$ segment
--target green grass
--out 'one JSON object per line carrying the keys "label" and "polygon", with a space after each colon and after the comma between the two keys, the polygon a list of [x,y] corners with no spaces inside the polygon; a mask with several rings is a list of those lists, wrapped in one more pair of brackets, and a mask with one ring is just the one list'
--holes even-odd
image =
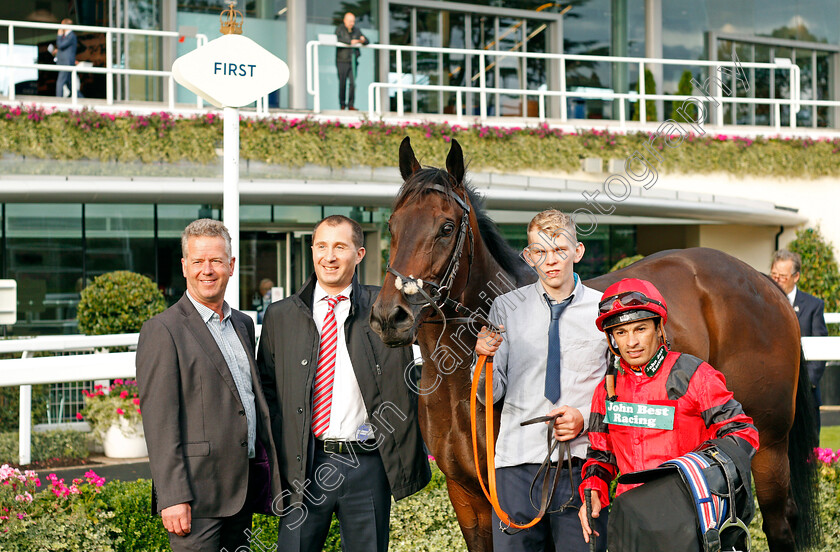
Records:
{"label": "green grass", "polygon": [[840,426],[822,426],[820,434],[820,447],[825,448],[829,448],[833,450],[840,448]]}

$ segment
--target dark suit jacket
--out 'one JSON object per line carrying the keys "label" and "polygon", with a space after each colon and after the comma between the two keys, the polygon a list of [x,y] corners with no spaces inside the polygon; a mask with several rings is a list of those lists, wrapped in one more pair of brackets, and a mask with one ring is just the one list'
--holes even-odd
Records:
{"label": "dark suit jacket", "polygon": [[[417,394],[411,391],[405,381],[405,368],[414,364],[411,347],[392,348],[386,347],[369,326],[371,306],[379,291],[379,287],[362,285],[353,277],[350,312],[344,325],[347,348],[371,424],[377,436],[378,448],[394,498],[399,500],[421,490],[430,481],[430,470],[418,423]],[[268,307],[264,317],[258,357],[258,364],[264,391],[271,411],[275,441],[279,448],[280,471],[286,490],[285,506],[302,501],[302,488],[291,488],[293,482],[306,480],[311,474],[313,445],[311,427],[311,398],[318,357],[320,338],[312,313],[312,301],[316,281],[313,275],[298,293]]]}
{"label": "dark suit jacket", "polygon": [[[828,333],[824,317],[824,301],[814,296],[797,289],[793,306],[799,321],[802,336],[827,336]],[[826,361],[809,361],[806,363],[811,382],[814,386],[818,385],[826,367]]]}
{"label": "dark suit jacket", "polygon": [[[137,379],[150,465],[154,484],[153,511],[157,513],[164,508],[181,503],[190,503],[193,518],[228,517],[239,512],[245,504],[249,480],[249,460],[247,450],[247,423],[245,413],[229,368],[222,353],[198,312],[185,294],[178,303],[145,323],[141,329],[136,357]],[[271,498],[281,495],[281,488],[274,443],[270,430],[269,411],[260,386],[254,358],[255,332],[251,317],[232,309],[231,319],[249,358],[257,416],[257,450],[268,452],[268,470],[270,482]]]}
{"label": "dark suit jacket", "polygon": [[56,63],[59,65],[75,65],[78,43],[78,39],[74,32],[72,31],[64,35],[56,37],[57,52],[56,55]]}

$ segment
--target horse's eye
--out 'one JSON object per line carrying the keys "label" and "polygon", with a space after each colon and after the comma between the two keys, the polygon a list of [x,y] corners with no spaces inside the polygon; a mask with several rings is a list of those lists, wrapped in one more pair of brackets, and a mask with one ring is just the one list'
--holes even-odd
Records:
{"label": "horse's eye", "polygon": [[455,227],[453,223],[449,222],[447,222],[442,226],[440,231],[442,235],[447,236],[451,234],[454,230]]}

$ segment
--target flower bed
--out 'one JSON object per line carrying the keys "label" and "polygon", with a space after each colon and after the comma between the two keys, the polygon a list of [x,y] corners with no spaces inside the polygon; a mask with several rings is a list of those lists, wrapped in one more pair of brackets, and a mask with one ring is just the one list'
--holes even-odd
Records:
{"label": "flower bed", "polygon": [[[349,123],[321,122],[306,118],[243,119],[240,128],[241,159],[296,166],[309,163],[337,168],[361,166],[394,167],[400,140],[410,135],[419,160],[445,158],[449,141],[456,136],[469,155],[472,170],[578,172],[582,158],[624,159],[643,149],[651,134],[647,133],[618,134],[599,130],[581,130],[571,134],[546,126],[501,128],[480,125],[464,126],[430,123],[393,125],[376,122]],[[105,114],[89,110],[51,112],[38,107],[0,107],[0,153],[61,160],[91,159],[110,162],[176,163],[180,162],[209,163],[218,161],[215,149],[222,141],[222,121],[213,113],[183,119],[164,112],[149,115]],[[668,147],[660,171],[687,174],[720,172],[737,175],[811,178],[840,175],[840,138],[822,140],[763,137],[758,139],[708,133],[690,135],[677,147]],[[663,140],[656,140],[654,148],[664,152]]]}
{"label": "flower bed", "polygon": [[[0,551],[71,550],[102,552],[152,552],[168,550],[168,539],[159,517],[150,515],[151,482],[147,480],[128,482],[115,481],[107,483],[92,471],[68,484],[51,473],[43,483],[35,472],[17,470],[4,465],[0,471]],[[433,465],[433,481],[422,491],[392,506],[391,527],[391,548],[395,550],[435,552],[466,551],[465,545],[446,492],[444,475]],[[820,466],[821,519],[823,526],[823,545],[814,552],[832,552],[840,549],[840,451],[818,449],[816,456]],[[256,515],[252,529],[264,546],[275,542],[279,518]],[[767,543],[760,529],[761,517],[758,513],[750,526],[753,552],[767,552]],[[335,552],[341,550],[337,524],[334,519],[324,551]]]}

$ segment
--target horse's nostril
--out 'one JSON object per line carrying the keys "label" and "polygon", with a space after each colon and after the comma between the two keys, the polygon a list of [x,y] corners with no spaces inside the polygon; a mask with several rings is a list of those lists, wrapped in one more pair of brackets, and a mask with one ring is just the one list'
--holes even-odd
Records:
{"label": "horse's nostril", "polygon": [[389,317],[392,326],[397,327],[402,326],[407,324],[409,325],[413,323],[413,318],[411,314],[408,310],[401,306],[397,305],[392,310]]}

